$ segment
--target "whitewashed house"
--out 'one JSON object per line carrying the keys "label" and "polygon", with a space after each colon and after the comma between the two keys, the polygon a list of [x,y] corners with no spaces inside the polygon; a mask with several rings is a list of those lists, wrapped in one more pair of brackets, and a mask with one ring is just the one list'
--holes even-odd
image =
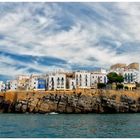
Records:
{"label": "whitewashed house", "polygon": [[29,84],[28,89],[31,90],[37,90],[38,86],[38,76],[34,75],[31,75],[29,79],[29,83],[27,84]]}
{"label": "whitewashed house", "polygon": [[69,80],[69,89],[74,90],[72,89],[76,89],[76,80],[71,78]]}
{"label": "whitewashed house", "polygon": [[29,84],[28,86],[30,76],[28,75],[18,75],[16,78],[16,79],[18,82],[17,86],[19,90],[27,90],[29,88]]}
{"label": "whitewashed house", "polygon": [[123,74],[124,79],[124,83],[134,83],[139,82],[139,71],[135,69],[128,69],[124,71]]}
{"label": "whitewashed house", "polygon": [[91,87],[92,87],[98,83],[102,83],[106,84],[107,82],[107,74],[105,73],[96,72],[92,72],[91,75]]}
{"label": "whitewashed house", "polygon": [[82,71],[78,72],[75,72],[75,78],[76,84],[76,88],[90,88],[90,75],[92,75],[88,72]]}
{"label": "whitewashed house", "polygon": [[49,74],[47,78],[47,89],[50,90],[65,90],[66,88],[66,75],[62,73],[52,73],[54,74]]}
{"label": "whitewashed house", "polygon": [[3,81],[0,81],[0,92],[5,91],[5,85]]}
{"label": "whitewashed house", "polygon": [[11,80],[10,83],[10,90],[14,91],[17,90],[18,86],[18,81],[16,80]]}

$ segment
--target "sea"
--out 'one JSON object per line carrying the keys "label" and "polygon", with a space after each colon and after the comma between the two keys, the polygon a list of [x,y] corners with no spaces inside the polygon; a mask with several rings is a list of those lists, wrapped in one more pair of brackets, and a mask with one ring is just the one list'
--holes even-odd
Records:
{"label": "sea", "polygon": [[0,114],[0,138],[140,138],[140,115],[139,113],[129,114],[57,114],[54,113],[50,114]]}

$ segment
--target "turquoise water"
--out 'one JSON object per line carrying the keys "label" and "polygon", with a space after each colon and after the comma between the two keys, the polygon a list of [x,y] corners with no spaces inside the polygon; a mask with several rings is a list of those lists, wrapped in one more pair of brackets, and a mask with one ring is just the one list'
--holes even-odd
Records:
{"label": "turquoise water", "polygon": [[58,114],[54,115],[32,114],[0,114],[0,137],[8,137],[12,138],[19,137],[25,138],[27,137],[48,138],[104,138],[102,137],[109,138],[113,137],[116,138],[116,137],[123,138],[140,138],[140,114]]}

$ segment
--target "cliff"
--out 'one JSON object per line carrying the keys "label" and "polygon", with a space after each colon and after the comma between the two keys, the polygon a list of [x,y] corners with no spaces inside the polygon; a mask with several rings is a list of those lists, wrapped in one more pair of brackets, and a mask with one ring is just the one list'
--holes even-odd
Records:
{"label": "cliff", "polygon": [[140,91],[125,91],[105,90],[80,90],[76,91],[35,91],[37,92],[32,91],[28,92],[22,91],[12,92],[0,93],[0,111],[2,112],[23,113],[27,112],[32,113],[47,113],[51,112],[66,113],[107,113],[136,112],[140,112]]}

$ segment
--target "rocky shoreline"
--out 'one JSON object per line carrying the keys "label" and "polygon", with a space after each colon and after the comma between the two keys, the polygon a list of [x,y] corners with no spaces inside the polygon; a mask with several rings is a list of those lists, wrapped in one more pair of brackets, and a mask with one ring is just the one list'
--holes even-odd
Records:
{"label": "rocky shoreline", "polygon": [[35,92],[37,93],[31,92],[22,92],[8,93],[0,94],[0,112],[3,113],[27,113],[25,112],[32,113],[48,113],[52,112],[63,113],[128,113],[132,112],[137,113],[135,112],[140,112],[140,93],[138,90],[137,92],[133,91],[134,92],[129,93],[129,91],[112,91],[100,90],[96,90],[91,92],[83,91],[75,92],[75,91],[68,93],[70,92],[47,92],[49,93],[43,92]]}

